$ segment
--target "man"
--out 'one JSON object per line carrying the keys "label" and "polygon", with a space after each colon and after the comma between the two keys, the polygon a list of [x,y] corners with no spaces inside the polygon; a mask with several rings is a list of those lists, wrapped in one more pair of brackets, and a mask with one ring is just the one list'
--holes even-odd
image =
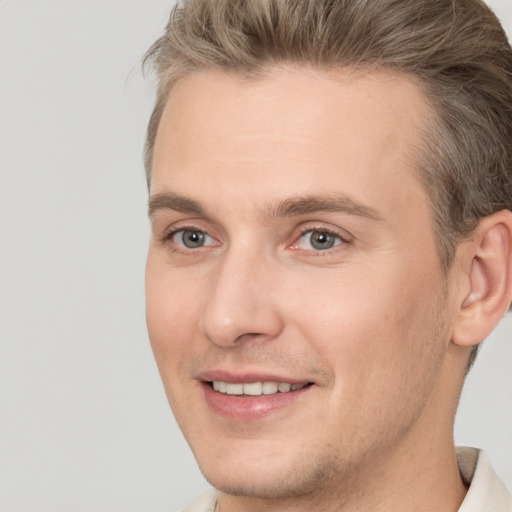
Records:
{"label": "man", "polygon": [[484,454],[472,449],[455,450],[452,431],[459,394],[479,343],[487,337],[511,304],[512,286],[512,51],[495,16],[478,0],[189,0],[176,6],[164,36],[149,51],[159,77],[158,99],[149,125],[146,151],[152,233],[147,266],[147,321],[152,346],[171,407],[205,477],[215,488],[186,509],[190,511],[487,511],[512,511],[512,498],[488,464]]}

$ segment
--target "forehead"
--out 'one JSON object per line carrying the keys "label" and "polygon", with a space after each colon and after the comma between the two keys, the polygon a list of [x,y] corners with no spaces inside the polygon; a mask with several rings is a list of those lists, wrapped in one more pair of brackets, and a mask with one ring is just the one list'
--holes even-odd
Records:
{"label": "forehead", "polygon": [[188,76],[176,85],[165,108],[155,142],[151,193],[172,191],[199,199],[213,200],[221,191],[232,190],[234,195],[241,192],[258,203],[291,195],[317,194],[337,192],[362,198],[372,203],[385,202],[392,210],[398,199],[405,207],[417,194],[425,196],[415,175],[414,149],[419,144],[421,130],[429,113],[427,102],[419,87],[409,77],[386,72],[361,73],[350,70],[323,72],[302,68],[276,68],[258,78],[248,78],[240,75],[215,71],[204,71]]}

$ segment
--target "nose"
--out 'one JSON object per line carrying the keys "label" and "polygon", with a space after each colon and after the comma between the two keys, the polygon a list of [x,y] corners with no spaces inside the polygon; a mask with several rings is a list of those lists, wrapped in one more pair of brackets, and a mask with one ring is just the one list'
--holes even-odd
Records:
{"label": "nose", "polygon": [[211,342],[221,347],[231,347],[248,340],[266,341],[277,337],[281,331],[283,326],[282,319],[276,299],[277,273],[276,265],[267,258],[253,254],[248,254],[249,251],[240,250],[228,252],[212,273],[210,293],[203,309],[200,325],[201,331]]}

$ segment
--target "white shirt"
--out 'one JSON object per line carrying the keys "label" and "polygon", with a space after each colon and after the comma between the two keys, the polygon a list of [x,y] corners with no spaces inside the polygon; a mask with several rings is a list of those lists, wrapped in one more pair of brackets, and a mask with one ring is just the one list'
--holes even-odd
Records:
{"label": "white shirt", "polygon": [[456,449],[461,475],[464,482],[469,488],[465,498],[458,512],[512,512],[512,496],[503,483],[492,468],[484,452],[474,448],[460,447]]}
{"label": "white shirt", "polygon": [[[457,447],[457,454],[461,476],[464,482],[469,488],[465,498],[458,512],[512,512],[512,496],[503,483],[492,468],[484,452],[475,448]],[[217,490],[211,489],[204,494],[183,510],[181,512],[214,512],[218,495]]]}

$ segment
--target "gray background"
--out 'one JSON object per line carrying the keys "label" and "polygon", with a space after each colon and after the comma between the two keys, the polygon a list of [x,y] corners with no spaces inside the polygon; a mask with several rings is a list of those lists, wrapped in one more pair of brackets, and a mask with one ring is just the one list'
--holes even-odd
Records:
{"label": "gray background", "polygon": [[[142,511],[170,511],[183,505],[206,487],[169,411],[150,350],[144,323],[143,276],[148,227],[145,212],[146,195],[141,158],[145,127],[151,106],[153,83],[142,80],[139,59],[164,27],[172,0],[12,0],[0,2],[0,301],[0,508],[1,512]],[[457,442],[484,447],[508,486],[512,488],[512,319],[508,316],[484,346],[480,358],[468,380],[456,426]],[[512,35],[512,0],[497,0],[490,2]]]}

